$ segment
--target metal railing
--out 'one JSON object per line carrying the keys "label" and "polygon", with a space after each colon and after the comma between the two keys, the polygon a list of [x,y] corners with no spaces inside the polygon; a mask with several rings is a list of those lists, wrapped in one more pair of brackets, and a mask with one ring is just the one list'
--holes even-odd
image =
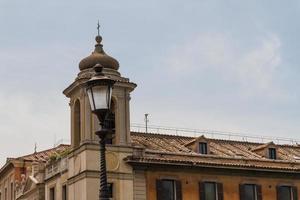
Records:
{"label": "metal railing", "polygon": [[[300,144],[300,139],[291,138],[285,137],[265,136],[258,134],[251,134],[232,132],[224,131],[210,130],[194,129],[186,128],[170,127],[166,126],[148,125],[147,128],[148,133],[164,134],[168,134],[181,136],[198,137],[202,135],[209,138],[218,139],[230,140],[250,142],[263,143],[271,142],[271,141],[277,144],[285,144],[296,145]],[[146,126],[143,124],[136,123],[132,123],[131,126],[131,131],[138,132],[146,132]]]}
{"label": "metal railing", "polygon": [[63,159],[59,159],[59,160],[52,163],[47,166],[46,169],[45,178],[48,179],[54,176],[59,173],[61,173],[67,170],[68,168],[68,159],[66,158],[61,158]]}

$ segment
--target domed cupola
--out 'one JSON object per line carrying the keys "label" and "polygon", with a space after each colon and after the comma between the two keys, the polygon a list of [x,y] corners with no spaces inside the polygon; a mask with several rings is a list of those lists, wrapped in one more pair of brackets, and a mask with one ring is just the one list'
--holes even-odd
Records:
{"label": "domed cupola", "polygon": [[93,68],[96,64],[100,64],[105,68],[109,69],[118,70],[119,68],[119,63],[117,60],[110,56],[105,53],[103,49],[103,45],[101,44],[102,38],[99,34],[98,34],[95,39],[97,43],[96,43],[94,52],[89,56],[81,60],[79,64],[79,68],[81,71],[87,69]]}
{"label": "domed cupola", "polygon": [[[93,67],[100,64],[103,68],[103,74],[111,79],[115,80],[116,82],[112,91],[112,107],[109,122],[112,127],[114,127],[114,132],[110,139],[110,143],[117,145],[128,145],[131,143],[130,128],[130,95],[137,85],[129,80],[129,78],[123,77],[118,70],[119,68],[119,62],[115,59],[109,56],[103,51],[102,38],[99,33],[99,23],[98,25],[98,34],[96,37],[96,42],[95,49],[91,55],[83,59],[79,64],[80,71],[77,75],[74,80],[63,92],[70,101],[69,103],[71,111],[71,115],[70,119],[71,123],[71,145],[74,149],[86,144],[98,144],[99,140],[94,133],[99,129],[99,124],[97,119],[92,113],[91,108],[86,91],[86,83],[95,73]],[[81,150],[77,152],[80,154]]]}

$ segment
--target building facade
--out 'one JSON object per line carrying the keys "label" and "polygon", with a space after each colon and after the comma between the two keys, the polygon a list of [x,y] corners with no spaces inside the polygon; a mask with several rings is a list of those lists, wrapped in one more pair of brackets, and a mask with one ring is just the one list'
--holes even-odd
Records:
{"label": "building facade", "polygon": [[148,133],[130,132],[130,95],[137,85],[119,73],[119,61],[104,53],[101,36],[97,36],[95,48],[91,55],[83,59],[79,64],[79,72],[74,81],[63,92],[69,100],[71,123],[71,146],[64,145],[56,148],[15,159],[11,159],[0,169],[0,200],[42,200],[86,200],[99,199],[99,141],[94,132],[99,129],[99,124],[95,116],[93,116],[85,90],[85,82],[94,75],[93,67],[97,64],[103,65],[104,74],[115,80],[112,97],[112,111],[109,117],[109,124],[114,131],[107,141],[107,153],[106,153],[109,188],[111,199],[118,200],[235,200],[298,200],[298,189],[300,185],[300,145],[279,145],[272,142],[266,144],[206,138],[205,136],[195,137],[189,137]]}
{"label": "building facade", "polygon": [[29,199],[36,200],[45,200],[45,182],[44,180],[46,163],[50,161],[52,157],[66,151],[69,147],[69,145],[60,145],[56,147],[45,151],[38,152],[20,157],[7,159],[6,163],[0,170],[0,200],[16,200],[14,199],[23,200]]}

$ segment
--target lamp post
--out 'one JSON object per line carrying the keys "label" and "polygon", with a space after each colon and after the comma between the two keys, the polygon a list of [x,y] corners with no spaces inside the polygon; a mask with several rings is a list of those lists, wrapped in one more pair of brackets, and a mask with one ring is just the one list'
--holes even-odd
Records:
{"label": "lamp post", "polygon": [[110,128],[107,126],[106,119],[110,112],[112,91],[113,86],[115,81],[105,76],[102,72],[103,68],[100,64],[96,64],[93,69],[94,69],[96,73],[91,79],[86,82],[86,91],[91,107],[92,113],[96,115],[100,123],[101,129],[94,133],[100,138],[100,181],[99,200],[109,200],[107,183],[106,160],[105,155],[106,147],[105,149],[106,139],[107,135],[111,132]]}

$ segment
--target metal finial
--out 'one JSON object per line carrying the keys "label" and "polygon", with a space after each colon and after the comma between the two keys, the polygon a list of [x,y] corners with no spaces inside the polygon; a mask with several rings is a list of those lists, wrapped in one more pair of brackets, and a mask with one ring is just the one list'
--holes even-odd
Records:
{"label": "metal finial", "polygon": [[97,63],[93,68],[96,73],[96,76],[104,76],[103,71],[102,73],[103,69],[103,66],[101,64]]}
{"label": "metal finial", "polygon": [[98,36],[100,36],[100,26],[99,19],[97,25]]}

